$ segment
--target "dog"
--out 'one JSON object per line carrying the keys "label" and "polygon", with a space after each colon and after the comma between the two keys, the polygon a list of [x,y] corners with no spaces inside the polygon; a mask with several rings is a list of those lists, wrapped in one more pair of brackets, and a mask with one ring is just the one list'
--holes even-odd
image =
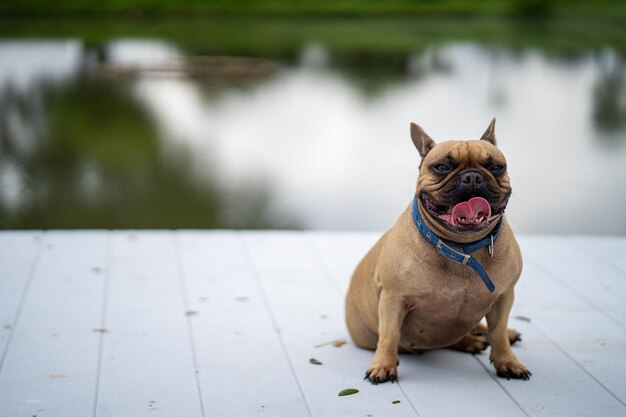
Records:
{"label": "dog", "polygon": [[[528,380],[532,373],[512,353],[511,345],[521,339],[517,331],[507,328],[508,319],[514,300],[514,289],[522,270],[522,258],[518,244],[504,214],[512,190],[503,153],[496,147],[495,117],[480,140],[434,142],[419,125],[410,123],[411,138],[421,157],[421,161],[414,199],[390,230],[384,234],[359,263],[352,277],[346,300],[346,323],[352,339],[359,347],[376,351],[364,378],[374,384],[398,380],[399,352],[417,352],[439,348],[449,348],[470,353],[479,353],[491,345],[490,357],[499,377]],[[481,324],[484,317],[488,325]]]}

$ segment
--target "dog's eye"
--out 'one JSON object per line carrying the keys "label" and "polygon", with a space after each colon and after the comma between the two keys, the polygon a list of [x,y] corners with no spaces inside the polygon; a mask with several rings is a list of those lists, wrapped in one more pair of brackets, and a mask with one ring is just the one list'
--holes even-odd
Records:
{"label": "dog's eye", "polygon": [[441,173],[446,173],[450,171],[451,169],[448,165],[443,163],[441,163],[434,165],[433,168],[436,172]]}
{"label": "dog's eye", "polygon": [[506,168],[502,165],[499,165],[498,164],[491,166],[489,169],[491,172],[496,174],[498,173],[502,173],[505,169]]}

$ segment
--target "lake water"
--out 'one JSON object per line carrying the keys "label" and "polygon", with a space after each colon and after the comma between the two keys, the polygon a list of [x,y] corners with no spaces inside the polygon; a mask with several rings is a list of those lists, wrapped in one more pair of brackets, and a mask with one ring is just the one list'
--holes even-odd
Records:
{"label": "lake water", "polygon": [[412,198],[420,160],[409,137],[409,122],[418,122],[435,140],[479,138],[494,115],[499,146],[506,153],[514,192],[507,211],[509,220],[518,233],[557,233],[626,234],[626,65],[621,48],[608,44],[559,49],[458,38],[431,41],[422,38],[415,44],[369,53],[356,40],[327,40],[312,33],[294,39],[286,53],[265,48],[237,49],[205,47],[200,39],[191,44],[162,36],[115,36],[94,42],[79,36],[30,37],[22,35],[0,39],[0,228],[177,228],[283,228],[381,230],[390,227]]}

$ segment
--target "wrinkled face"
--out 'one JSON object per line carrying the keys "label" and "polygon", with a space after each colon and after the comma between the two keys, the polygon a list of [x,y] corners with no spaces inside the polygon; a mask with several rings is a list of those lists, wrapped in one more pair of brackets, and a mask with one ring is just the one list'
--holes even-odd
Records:
{"label": "wrinkled face", "polygon": [[471,141],[454,141],[442,142],[431,149],[422,161],[417,187],[417,192],[424,209],[431,217],[449,229],[456,232],[475,232],[484,229],[504,212],[511,193],[511,189],[504,156],[497,147],[485,140],[473,140]]}

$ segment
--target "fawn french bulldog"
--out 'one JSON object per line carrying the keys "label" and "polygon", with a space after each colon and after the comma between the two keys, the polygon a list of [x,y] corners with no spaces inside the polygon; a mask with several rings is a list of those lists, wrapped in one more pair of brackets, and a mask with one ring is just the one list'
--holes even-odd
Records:
{"label": "fawn french bulldog", "polygon": [[[520,249],[504,215],[511,191],[505,156],[496,146],[494,118],[480,140],[435,142],[417,124],[411,124],[411,137],[422,159],[413,202],[406,208],[392,228],[384,234],[359,264],[353,274],[346,301],[346,320],[351,337],[358,346],[376,351],[365,377],[374,384],[397,380],[398,353],[440,348],[449,348],[476,354],[491,345],[490,357],[499,377],[529,379],[531,373],[521,364],[512,351],[511,345],[520,339],[519,333],[506,327],[514,298],[514,287],[521,273],[522,263]],[[480,323],[486,316],[487,327]]]}

